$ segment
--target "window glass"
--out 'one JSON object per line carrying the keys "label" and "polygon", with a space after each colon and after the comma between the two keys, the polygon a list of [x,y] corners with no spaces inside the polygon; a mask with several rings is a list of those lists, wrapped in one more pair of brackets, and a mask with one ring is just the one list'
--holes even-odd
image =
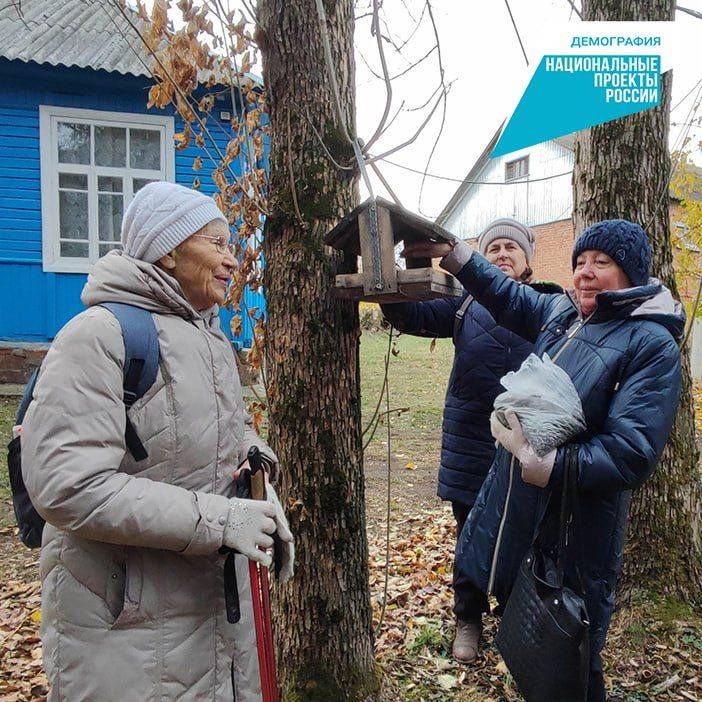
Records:
{"label": "window glass", "polygon": [[88,206],[88,192],[61,191],[59,194],[59,207],[60,239],[83,239],[87,240],[89,235]]}
{"label": "window glass", "polygon": [[[168,162],[162,156],[166,126],[141,120],[141,116],[114,115],[92,120],[88,111],[41,107],[50,118],[41,125],[43,145],[52,144],[52,149],[42,149],[42,171],[48,173],[54,190],[49,189],[50,212],[44,235],[45,245],[45,263],[52,270],[87,270],[87,265],[112,250],[121,248],[120,237],[124,213],[133,195],[148,183],[167,179],[166,167]],[[62,259],[68,259],[66,267],[62,269]]]}
{"label": "window glass", "polygon": [[161,169],[161,151],[160,132],[155,130],[130,129],[130,167],[138,169],[157,170]]}
{"label": "window glass", "polygon": [[98,176],[98,192],[108,192],[121,193],[123,190],[123,179],[119,177]]}
{"label": "window glass", "polygon": [[59,187],[62,188],[81,190],[87,191],[88,187],[88,182],[87,175],[83,174],[63,173],[59,173]]}
{"label": "window glass", "polygon": [[123,199],[122,195],[112,195],[100,194],[98,197],[98,227],[99,239],[101,242],[108,241],[112,242],[120,240],[120,234],[123,211]]}
{"label": "window glass", "polygon": [[118,167],[124,167],[126,164],[126,129],[121,127],[101,126],[96,124],[95,129],[95,164],[99,166]]}
{"label": "window glass", "polygon": [[62,241],[60,247],[61,256],[71,258],[88,258],[89,252],[89,246],[87,243],[73,242],[68,242]]}
{"label": "window glass", "polygon": [[132,187],[133,193],[135,193],[147,184],[153,182],[157,181],[154,179],[150,179],[134,178],[132,182]]}
{"label": "window glass", "polygon": [[90,164],[91,139],[90,134],[90,125],[78,123],[58,122],[57,129],[58,159],[60,163],[75,164]]}

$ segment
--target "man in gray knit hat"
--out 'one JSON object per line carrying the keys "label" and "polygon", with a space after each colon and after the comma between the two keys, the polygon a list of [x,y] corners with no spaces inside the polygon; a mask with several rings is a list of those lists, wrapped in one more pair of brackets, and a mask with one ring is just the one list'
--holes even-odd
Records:
{"label": "man in gray knit hat", "polygon": [[[488,423],[494,399],[501,391],[500,379],[506,372],[517,369],[532,349],[531,344],[498,325],[486,309],[467,294],[460,298],[381,305],[385,316],[399,331],[420,336],[453,338],[455,356],[445,400],[441,460],[438,477],[438,496],[451,502],[459,535],[492,463],[495,447]],[[530,265],[535,250],[535,235],[530,228],[513,219],[503,218],[491,222],[477,240],[481,253],[510,277],[530,285],[533,274]],[[456,633],[452,653],[458,661],[469,663],[476,659],[482,627],[482,614],[489,609],[486,595],[454,571],[454,613],[456,617]]]}

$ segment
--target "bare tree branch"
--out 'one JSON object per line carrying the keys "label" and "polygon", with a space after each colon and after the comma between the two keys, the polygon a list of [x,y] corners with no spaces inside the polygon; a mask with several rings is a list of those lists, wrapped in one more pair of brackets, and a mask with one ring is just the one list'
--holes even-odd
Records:
{"label": "bare tree branch", "polygon": [[445,77],[438,30],[430,2],[431,1],[427,0],[426,4],[435,37],[438,53],[438,57],[441,85],[444,87],[442,101],[442,117],[440,127],[434,142],[425,166],[425,174],[422,179],[420,187],[418,206],[421,213],[421,205],[424,187],[426,182],[426,172],[429,170],[431,162],[443,132],[445,125],[447,109],[447,92],[445,84]]}
{"label": "bare tree branch", "polygon": [[702,12],[701,12],[684,7],[676,5],[676,10],[683,12],[692,16],[699,19],[702,19]]}
{"label": "bare tree branch", "polygon": [[[439,48],[435,44],[431,49],[420,58],[399,73],[392,76],[388,79],[391,81],[403,76],[419,65],[435,51]],[[384,77],[375,72],[361,52],[358,52],[366,66],[373,76],[384,81]]]}
{"label": "bare tree branch", "polygon": [[376,163],[369,163],[372,169],[383,185],[392,198],[398,206],[403,207],[402,203],[380,171]]}
{"label": "bare tree branch", "polygon": [[405,100],[403,100],[395,114],[388,122],[385,127],[381,133],[381,135],[388,131],[399,115],[403,108],[405,104]]}
{"label": "bare tree branch", "polygon": [[383,130],[392,104],[392,86],[389,75],[382,39],[380,34],[379,17],[379,9],[378,0],[373,0],[373,27],[376,38],[380,60],[386,87],[386,101],[382,117],[375,131],[364,147],[363,153],[366,153],[378,139]]}
{"label": "bare tree branch", "polygon": [[321,144],[327,157],[338,169],[346,171],[353,171],[355,166],[345,166],[337,162],[326,145],[321,135],[315,126],[307,112],[303,113],[320,144]]}
{"label": "bare tree branch", "polygon": [[376,161],[384,158],[410,145],[415,141],[431,119],[445,94],[446,90],[444,89],[430,112],[411,138],[381,154],[367,159],[366,162],[370,164]]}
{"label": "bare tree branch", "polygon": [[407,112],[413,112],[420,111],[426,107],[433,99],[440,90],[445,87],[441,81],[436,88],[426,101],[420,105],[416,107],[410,108],[407,109]]}
{"label": "bare tree branch", "polygon": [[331,51],[329,36],[326,24],[327,23],[326,14],[322,0],[315,0],[319,22],[318,22],[323,45],[328,76],[331,84],[332,93],[340,131],[349,144],[353,146],[354,142],[349,133],[347,125],[346,116],[341,104],[340,93],[334,69],[334,63]]}
{"label": "bare tree branch", "polygon": [[255,8],[251,4],[251,3],[246,0],[242,0],[242,5],[246,8],[250,15],[252,23],[255,24],[257,23],[256,16],[256,12]]}
{"label": "bare tree branch", "polygon": [[529,61],[517,26],[509,4],[509,0],[504,0],[515,32],[527,66],[529,65]]}
{"label": "bare tree branch", "polygon": [[577,14],[580,19],[582,19],[582,13],[576,6],[574,0],[566,0],[570,6],[571,8],[571,13],[574,12]]}
{"label": "bare tree branch", "polygon": [[[224,155],[212,136],[205,123],[192,106],[188,97],[182,90],[156,53],[151,48],[139,29],[127,14],[120,4],[118,0],[108,0],[113,7],[117,9],[133,30],[142,42],[151,56],[153,57],[180,97],[190,108],[203,133],[207,135],[222,163],[227,163],[227,168],[236,182],[242,184],[242,179],[231,168],[227,162]],[[254,200],[257,209],[263,214],[269,214],[260,202]],[[150,74],[154,77],[153,71],[149,70]],[[245,192],[243,185],[242,192]]]}
{"label": "bare tree branch", "polygon": [[403,49],[406,44],[412,39],[420,27],[427,8],[426,2],[419,17],[416,23],[415,27],[407,38],[403,42],[400,46],[400,49]]}
{"label": "bare tree branch", "polygon": [[690,91],[673,106],[671,108],[670,112],[672,113],[678,107],[695,91],[702,81],[701,78],[693,87]]}
{"label": "bare tree branch", "polygon": [[[251,173],[255,172],[256,168],[252,151],[254,147],[251,141],[247,122],[246,101],[242,86],[239,68],[234,53],[230,54],[229,43],[231,40],[229,33],[227,16],[223,6],[221,0],[214,0],[221,11],[222,16],[215,12],[221,22],[225,36],[225,45],[230,83],[232,104],[232,110],[236,107],[234,89],[232,78],[232,63],[234,64],[236,81],[241,101],[242,111],[242,122],[245,135],[246,147],[246,151],[249,162],[249,166]],[[252,184],[257,195],[261,196],[256,179],[252,177]]]}

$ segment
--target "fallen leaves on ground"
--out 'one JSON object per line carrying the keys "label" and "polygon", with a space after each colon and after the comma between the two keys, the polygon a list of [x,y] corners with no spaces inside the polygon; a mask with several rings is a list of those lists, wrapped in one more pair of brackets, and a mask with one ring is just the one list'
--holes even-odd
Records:
{"label": "fallen leaves on ground", "polygon": [[[454,662],[450,654],[454,630],[451,589],[453,554],[455,543],[455,522],[449,506],[445,506],[415,515],[391,519],[387,604],[381,630],[376,642],[377,658],[385,674],[385,699],[389,701],[426,702],[508,702],[521,699],[512,678],[492,642],[497,629],[497,619],[487,616],[483,647],[475,664],[467,666]],[[671,615],[665,600],[645,600],[634,604],[615,615],[604,653],[609,702],[634,702],[674,700],[702,700],[702,615],[680,605]],[[385,528],[382,522],[376,524],[370,537],[371,589],[376,625],[382,608],[385,578]]]}
{"label": "fallen leaves on ground", "polygon": [[[387,600],[382,628],[376,640],[377,660],[384,674],[384,699],[393,702],[511,702],[520,699],[511,676],[492,643],[496,630],[496,619],[486,618],[485,643],[475,664],[467,667],[454,662],[450,654],[453,632],[451,577],[456,524],[447,505],[401,518],[395,510],[391,523]],[[702,701],[702,616],[680,605],[670,613],[664,602],[646,600],[635,603],[615,616],[605,652],[609,702],[634,702],[674,700]],[[41,665],[40,620],[40,583],[11,579],[0,582],[0,702],[39,702],[46,699],[47,681]],[[377,625],[384,597],[385,573],[385,530],[382,521],[376,521],[369,542],[374,621]],[[18,545],[9,552],[22,566],[37,554]],[[0,539],[16,538],[3,529]]]}
{"label": "fallen leaves on ground", "polygon": [[27,583],[16,581],[9,581],[2,584],[0,591],[0,699],[4,702],[38,702],[46,699],[48,689],[46,677],[43,671],[41,657],[41,645],[38,629],[41,621],[40,608],[40,583],[36,581]]}

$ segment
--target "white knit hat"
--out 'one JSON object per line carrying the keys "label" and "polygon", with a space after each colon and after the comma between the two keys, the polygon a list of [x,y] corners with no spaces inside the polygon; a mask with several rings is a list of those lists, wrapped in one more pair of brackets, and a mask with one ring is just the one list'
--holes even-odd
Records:
{"label": "white knit hat", "polygon": [[228,222],[212,198],[192,189],[169,182],[159,181],[148,184],[138,191],[129,205],[122,221],[121,240],[125,253],[135,258],[152,263],[174,250],[178,245],[211,221],[218,220]]}

